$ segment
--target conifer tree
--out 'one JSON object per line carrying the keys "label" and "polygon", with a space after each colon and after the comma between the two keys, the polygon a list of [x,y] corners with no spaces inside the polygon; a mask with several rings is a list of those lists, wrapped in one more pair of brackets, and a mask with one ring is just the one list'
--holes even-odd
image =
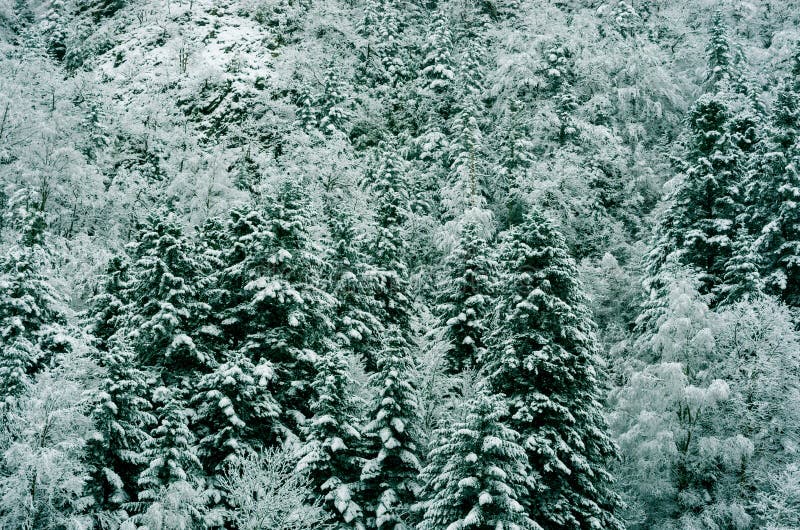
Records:
{"label": "conifer tree", "polygon": [[179,482],[184,482],[194,485],[198,482],[201,472],[201,465],[194,448],[195,437],[189,427],[189,412],[179,390],[160,386],[155,389],[151,400],[155,406],[156,425],[150,432],[150,436],[143,448],[142,457],[147,465],[138,478],[138,498],[141,503],[152,503],[158,499],[161,489]]}
{"label": "conifer tree", "polygon": [[732,255],[725,266],[722,282],[718,287],[715,295],[720,304],[728,304],[737,302],[746,296],[754,297],[763,292],[763,282],[759,272],[760,256],[755,252],[754,238],[749,235],[746,228],[740,227],[737,231],[736,238],[733,244]]}
{"label": "conifer tree", "polygon": [[199,268],[192,243],[185,236],[174,215],[163,211],[150,216],[141,231],[133,251],[135,259],[131,270],[132,280],[123,294],[129,305],[127,326],[139,364],[163,368],[168,380],[207,367],[212,360],[208,354],[198,348],[194,337],[198,324],[209,309],[207,305],[199,301],[196,285]]}
{"label": "conifer tree", "polygon": [[418,406],[415,388],[408,382],[411,363],[408,345],[401,331],[395,326],[387,331],[386,346],[379,360],[379,371],[373,375],[373,382],[378,392],[369,417],[369,422],[363,429],[365,441],[372,453],[362,469],[359,486],[361,505],[365,513],[368,528],[402,530],[410,527],[408,512],[415,500],[419,487],[417,480],[421,467],[417,453],[416,436],[416,426],[418,419]]}
{"label": "conifer tree", "polygon": [[345,132],[345,123],[347,118],[344,106],[346,95],[346,90],[338,75],[334,66],[330,65],[325,77],[323,91],[316,104],[320,116],[319,123],[319,128],[326,134],[331,134],[336,131]]}
{"label": "conifer tree", "polygon": [[718,91],[721,86],[729,85],[735,81],[734,58],[727,35],[727,29],[725,24],[723,12],[717,9],[712,18],[710,32],[710,39],[706,49],[707,61],[707,81],[712,91]]}
{"label": "conifer tree", "polygon": [[275,373],[272,391],[281,408],[283,423],[297,435],[296,428],[309,413],[310,402],[313,397],[312,383],[316,357],[328,347],[333,325],[329,315],[334,302],[329,295],[317,287],[319,280],[317,275],[322,268],[319,250],[310,237],[309,203],[302,183],[286,180],[280,184],[277,193],[264,197],[264,214],[256,209],[234,210],[231,228],[233,245],[225,258],[226,264],[221,281],[229,300],[222,311],[222,327],[231,344],[256,366],[267,360],[273,366]]}
{"label": "conifer tree", "polygon": [[135,366],[133,353],[122,344],[113,342],[107,351],[100,353],[103,365],[107,371],[98,389],[90,398],[93,405],[91,416],[95,431],[86,442],[86,456],[90,477],[87,483],[87,493],[92,496],[99,510],[115,511],[136,497],[137,477],[145,461],[142,454],[142,447],[149,442],[149,429],[155,422],[155,418],[150,411],[151,405],[147,397],[147,374]]}
{"label": "conifer tree", "polygon": [[353,385],[344,356],[339,349],[331,349],[320,360],[314,384],[317,397],[311,408],[314,415],[304,429],[305,443],[301,451],[302,456],[297,469],[308,474],[315,492],[324,500],[324,507],[332,517],[337,528],[363,528],[363,513],[355,498],[354,487],[359,477],[361,468],[358,453],[360,445],[360,434],[356,426],[356,408],[351,393]]}
{"label": "conifer tree", "polygon": [[734,122],[731,117],[733,111],[724,95],[706,94],[697,101],[690,113],[689,122],[691,133],[688,156],[688,169],[673,190],[669,205],[659,227],[659,240],[651,260],[651,276],[664,264],[668,255],[676,252],[680,261],[698,271],[704,286],[703,292],[707,293],[722,281],[725,266],[731,255],[737,217],[742,213],[741,194],[744,152],[737,141],[738,135],[732,133]]}
{"label": "conifer tree", "polygon": [[452,345],[446,356],[448,370],[452,373],[479,367],[486,355],[486,340],[489,334],[488,320],[494,304],[493,282],[497,273],[497,265],[492,258],[488,243],[483,235],[485,228],[477,218],[469,216],[462,221],[459,244],[446,261],[446,274],[441,286],[439,309],[445,330],[445,337]]}
{"label": "conifer tree", "polygon": [[116,255],[110,259],[106,267],[104,281],[100,291],[91,301],[91,307],[89,311],[89,332],[97,340],[96,347],[101,351],[108,352],[112,337],[116,335],[124,323],[126,310],[125,306],[124,295],[129,280],[129,264],[123,255]]}
{"label": "conifer tree", "polygon": [[20,233],[20,243],[8,247],[4,256],[0,257],[0,407],[6,399],[20,395],[30,382],[30,376],[50,361],[48,347],[44,340],[64,322],[61,298],[48,281],[43,268],[49,258],[45,248],[45,228],[44,213],[32,206],[32,198],[22,193],[12,198],[13,220]]}
{"label": "conifer tree", "polygon": [[452,56],[453,40],[449,21],[444,10],[440,9],[434,13],[431,23],[431,27],[424,48],[424,57],[420,74],[425,80],[425,87],[436,93],[443,93],[450,89],[456,78],[454,62]]}
{"label": "conifer tree", "polygon": [[352,353],[374,365],[373,352],[377,349],[379,337],[384,327],[378,317],[381,311],[374,296],[377,272],[370,263],[363,249],[365,242],[364,238],[355,224],[355,216],[345,208],[342,200],[328,197],[325,206],[328,222],[330,240],[326,258],[330,272],[329,277],[326,282],[326,290],[332,295],[334,303],[333,319],[338,346]]}
{"label": "conifer tree", "polygon": [[[385,146],[382,146],[381,158],[377,169],[374,174],[373,195],[376,205],[376,217],[377,231],[371,244],[372,256],[376,267],[379,284],[377,288],[376,298],[379,303],[381,313],[379,316],[385,327],[396,325],[404,334],[410,329],[411,302],[408,290],[408,273],[406,261],[407,246],[403,231],[409,216],[409,195],[403,166],[399,157]],[[374,360],[367,359],[367,368],[371,370],[375,368]]]}
{"label": "conifer tree", "polygon": [[511,418],[509,426],[519,432],[531,466],[529,493],[524,502],[529,517],[545,529],[601,528],[618,529],[622,527],[614,513],[620,501],[612,489],[612,479],[606,467],[615,456],[615,446],[607,434],[599,402],[602,392],[597,343],[574,261],[568,254],[564,239],[549,221],[533,210],[522,223],[511,228],[502,243],[504,277],[499,294],[499,325],[492,337],[487,371],[492,391],[507,394]]}
{"label": "conifer tree", "polygon": [[239,352],[233,351],[224,362],[200,378],[196,385],[195,394],[190,403],[194,407],[193,430],[198,437],[197,452],[204,469],[210,476],[219,478],[227,465],[231,464],[243,453],[254,452],[265,446],[274,445],[286,437],[280,422],[281,408],[270,390],[274,383],[274,371],[270,362],[263,361],[257,365]]}
{"label": "conifer tree", "polygon": [[527,495],[528,465],[526,452],[519,444],[519,434],[507,426],[509,409],[501,396],[489,394],[484,388],[469,404],[466,420],[454,425],[443,443],[434,449],[429,458],[431,463],[423,473],[426,483],[423,520],[419,526],[419,530],[445,530],[454,528],[482,530],[507,529],[536,529],[541,528],[527,517],[522,503]]}

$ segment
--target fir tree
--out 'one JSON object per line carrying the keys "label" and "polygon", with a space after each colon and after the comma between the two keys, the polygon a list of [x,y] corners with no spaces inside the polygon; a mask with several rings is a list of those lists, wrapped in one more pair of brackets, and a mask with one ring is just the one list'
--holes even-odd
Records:
{"label": "fir tree", "polygon": [[91,416],[96,430],[86,442],[86,456],[90,477],[87,483],[87,491],[95,501],[97,509],[115,511],[134,498],[137,490],[137,476],[146,462],[142,454],[142,446],[150,442],[148,431],[155,422],[147,395],[146,373],[135,367],[133,354],[123,344],[113,343],[107,351],[100,354],[106,373],[98,389],[91,398],[93,405]]}
{"label": "fir tree", "polygon": [[198,323],[209,310],[207,305],[199,301],[196,286],[199,269],[193,246],[183,233],[174,215],[162,211],[150,216],[140,233],[134,249],[135,261],[131,269],[132,280],[123,294],[129,305],[127,326],[139,364],[163,368],[168,377],[190,373],[195,370],[205,368],[212,360],[208,354],[197,347],[194,336]]}
{"label": "fir tree", "polygon": [[373,375],[373,381],[378,393],[367,424],[363,429],[365,440],[372,453],[362,469],[359,488],[368,528],[402,530],[410,527],[408,512],[416,497],[419,487],[417,480],[421,468],[416,446],[416,426],[418,419],[418,406],[415,388],[408,382],[411,363],[408,344],[399,329],[393,327],[388,330],[385,347],[379,362],[379,372]]}
{"label": "fir tree", "polygon": [[727,304],[734,303],[747,296],[754,297],[763,292],[763,282],[759,273],[760,256],[755,252],[754,238],[749,235],[746,228],[740,227],[737,232],[733,245],[731,258],[726,263],[722,282],[718,287],[715,295],[720,304]]}
{"label": "fir tree", "polygon": [[317,287],[321,263],[319,250],[310,237],[309,203],[301,183],[288,181],[281,183],[276,194],[265,197],[265,215],[256,210],[234,212],[231,226],[233,246],[226,258],[226,267],[221,280],[229,300],[222,312],[221,324],[231,344],[256,366],[267,360],[274,367],[275,373],[273,392],[282,410],[282,421],[292,432],[308,415],[313,392],[312,385],[316,356],[328,347],[333,325],[329,315],[334,302],[328,294]]}
{"label": "fir tree", "polygon": [[65,321],[61,298],[49,282],[43,268],[50,258],[44,246],[45,226],[43,211],[30,208],[30,198],[21,194],[12,199],[15,220],[20,231],[20,244],[12,245],[0,259],[0,406],[7,399],[21,394],[30,382],[30,376],[52,361],[47,340]]}
{"label": "fir tree", "polygon": [[426,489],[427,499],[422,503],[424,514],[419,530],[473,529],[477,530],[512,529],[535,529],[542,528],[528,518],[522,503],[527,495],[528,465],[526,452],[519,444],[519,434],[508,427],[508,408],[501,396],[494,396],[483,390],[470,403],[466,420],[453,426],[444,442],[433,450],[429,458],[431,463],[422,474],[427,480]]}
{"label": "fir tree", "polygon": [[[155,407],[156,425],[150,432],[150,436],[142,451],[142,457],[146,465],[138,478],[138,500],[146,504],[157,500],[162,489],[179,482],[185,482],[193,485],[197,483],[200,476],[201,465],[194,450],[195,437],[189,427],[189,412],[178,390],[160,386],[153,391],[152,401]],[[138,510],[140,505],[134,505]]]}
{"label": "fir tree", "polygon": [[[403,234],[404,226],[409,217],[408,205],[409,199],[407,185],[401,161],[396,155],[383,146],[380,163],[374,175],[372,190],[377,209],[376,216],[377,231],[371,244],[372,256],[377,269],[376,273],[378,284],[376,295],[380,308],[380,319],[384,326],[396,326],[405,334],[410,328],[411,301],[409,293],[408,272],[406,263],[407,245]],[[367,358],[367,368],[374,371],[375,365]]]}
{"label": "fir tree", "polygon": [[335,66],[331,65],[328,69],[325,78],[323,91],[315,104],[320,116],[319,123],[320,130],[327,134],[331,134],[336,131],[345,132],[345,123],[347,118],[344,106],[346,95],[346,90],[337,74]]}
{"label": "fir tree", "polygon": [[710,35],[710,39],[706,49],[707,61],[707,82],[713,91],[719,90],[721,85],[726,85],[735,81],[734,64],[734,57],[727,36],[727,29],[725,23],[723,14],[721,10],[717,10],[714,14],[711,22]]}
{"label": "fir tree", "polygon": [[205,470],[210,476],[219,477],[226,466],[234,462],[242,453],[257,452],[261,447],[274,445],[286,437],[279,419],[281,409],[270,389],[274,384],[274,371],[270,362],[263,361],[256,365],[248,358],[237,352],[232,352],[224,362],[200,378],[196,385],[195,396],[190,400],[196,412],[192,427],[198,438],[197,452]]}
{"label": "fir tree", "polygon": [[325,205],[328,222],[330,239],[326,259],[330,273],[326,283],[326,290],[332,295],[334,302],[334,312],[333,317],[337,343],[342,348],[353,353],[374,366],[373,352],[377,349],[378,342],[383,326],[378,317],[381,309],[374,295],[377,273],[363,250],[364,238],[356,226],[353,214],[346,209],[342,201],[329,197]]}
{"label": "fir tree", "polygon": [[129,280],[129,265],[124,256],[117,255],[111,258],[106,266],[104,281],[100,293],[93,297],[89,313],[89,333],[97,340],[96,347],[102,352],[109,351],[110,342],[124,323],[126,310],[124,296]]}
{"label": "fir tree", "polygon": [[431,28],[424,47],[424,57],[420,74],[425,80],[425,87],[436,93],[442,93],[450,89],[455,81],[456,76],[452,56],[453,40],[450,28],[450,23],[444,11],[440,9],[435,12],[431,22]]}
{"label": "fir tree", "polygon": [[529,517],[545,529],[602,528],[622,528],[614,513],[620,501],[611,488],[612,479],[606,467],[615,456],[615,446],[607,434],[599,403],[602,391],[599,370],[598,348],[574,261],[570,258],[563,238],[550,222],[533,210],[526,217],[523,223],[510,228],[502,244],[504,278],[499,295],[499,325],[492,337],[487,371],[493,392],[507,394],[510,412],[510,427],[519,432],[532,469],[529,482],[529,494],[524,502]]}
{"label": "fir tree", "polygon": [[453,373],[479,367],[481,362],[485,360],[486,348],[485,343],[489,333],[488,321],[494,303],[493,292],[493,281],[497,272],[497,265],[492,258],[488,243],[483,235],[485,228],[476,218],[468,217],[461,224],[459,244],[446,262],[446,274],[441,286],[441,292],[439,308],[445,328],[445,337],[452,345],[446,356],[448,370]]}
{"label": "fir tree", "polygon": [[736,130],[737,120],[731,119],[732,109],[724,96],[708,94],[701,97],[692,109],[689,119],[691,134],[688,156],[688,169],[673,190],[669,205],[659,227],[659,240],[651,260],[651,277],[662,266],[669,254],[676,252],[681,262],[696,269],[701,275],[705,292],[709,292],[722,281],[725,265],[731,256],[736,220],[742,212],[741,192],[744,154],[742,144],[753,142],[742,139]]}
{"label": "fir tree", "polygon": [[354,494],[354,485],[359,478],[360,468],[358,454],[360,443],[360,434],[355,425],[355,403],[350,394],[353,386],[344,354],[336,348],[321,357],[314,384],[317,397],[311,408],[314,415],[305,427],[305,443],[301,451],[303,456],[298,464],[298,471],[308,473],[315,492],[324,500],[323,506],[330,513],[337,528],[364,528],[362,508],[357,504]]}

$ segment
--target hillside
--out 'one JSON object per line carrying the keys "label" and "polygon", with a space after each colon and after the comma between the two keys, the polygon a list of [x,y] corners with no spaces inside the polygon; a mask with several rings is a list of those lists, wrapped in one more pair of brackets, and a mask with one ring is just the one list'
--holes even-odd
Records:
{"label": "hillside", "polygon": [[246,529],[377,528],[676,529],[800,528],[798,377],[800,351],[800,2],[532,0],[0,0],[0,434],[0,528]]}

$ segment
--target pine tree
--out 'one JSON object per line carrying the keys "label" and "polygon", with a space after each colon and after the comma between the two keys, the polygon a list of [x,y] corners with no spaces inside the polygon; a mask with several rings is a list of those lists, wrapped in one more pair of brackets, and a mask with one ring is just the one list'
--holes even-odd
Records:
{"label": "pine tree", "polygon": [[31,199],[23,194],[12,198],[14,219],[20,232],[20,244],[12,245],[0,259],[0,406],[8,399],[20,395],[30,382],[30,376],[52,361],[47,340],[65,321],[62,299],[49,282],[43,269],[49,258],[45,245],[45,224],[43,211],[30,208]]}
{"label": "pine tree", "polygon": [[703,292],[709,292],[722,281],[725,264],[730,259],[736,219],[742,212],[741,186],[745,154],[742,150],[738,134],[733,134],[737,121],[731,118],[733,110],[724,95],[706,94],[699,99],[690,113],[691,138],[688,148],[688,169],[673,190],[669,205],[659,227],[659,240],[650,265],[652,277],[670,253],[677,253],[681,262],[694,268],[700,273],[704,286]]}
{"label": "pine tree", "polygon": [[734,58],[727,36],[727,29],[725,23],[723,14],[721,10],[717,10],[714,14],[712,19],[710,31],[710,39],[706,49],[707,61],[707,82],[713,91],[718,91],[721,85],[726,85],[735,81]]}
{"label": "pine tree", "polygon": [[199,301],[196,285],[199,268],[192,243],[185,237],[174,214],[161,211],[150,216],[140,233],[133,251],[135,260],[131,268],[132,281],[122,294],[129,303],[128,321],[125,325],[129,330],[138,364],[163,368],[168,379],[207,367],[212,360],[209,355],[198,348],[194,337],[198,324],[209,310],[207,305]]}
{"label": "pine tree", "polygon": [[347,117],[344,105],[347,92],[340,79],[334,66],[330,65],[325,77],[323,91],[315,104],[320,116],[319,123],[320,130],[327,134],[331,134],[336,131],[345,132],[345,128]]}
{"label": "pine tree", "polygon": [[[376,295],[381,311],[379,317],[384,326],[397,326],[403,333],[407,333],[410,327],[411,304],[408,281],[408,271],[406,263],[407,247],[403,232],[405,224],[409,217],[409,196],[402,163],[395,153],[382,145],[381,159],[374,175],[373,195],[376,206],[376,217],[377,231],[371,244],[371,252],[377,271],[378,286]],[[367,368],[374,371],[375,365],[367,358]]]}
{"label": "pine tree", "polygon": [[487,194],[485,190],[486,184],[483,177],[483,137],[477,119],[478,111],[475,101],[467,101],[460,112],[456,116],[451,126],[454,140],[450,145],[449,162],[450,173],[449,177],[450,187],[449,193],[450,197],[446,197],[448,204],[445,205],[450,215],[457,215],[471,207],[482,205],[484,198]]}
{"label": "pine tree", "polygon": [[[180,482],[184,482],[195,485],[200,477],[201,465],[194,448],[195,437],[189,427],[189,412],[179,390],[160,386],[154,390],[152,399],[158,424],[151,430],[149,439],[143,448],[142,457],[146,463],[146,467],[140,474],[138,480],[138,498],[141,503],[147,504],[158,500],[162,488]],[[141,505],[134,505],[140,512]]]}
{"label": "pine tree", "polygon": [[296,122],[299,127],[307,132],[312,130],[318,122],[317,115],[317,110],[314,104],[314,100],[307,86],[303,85],[298,90],[295,101],[297,107],[296,116]]}
{"label": "pine tree", "polygon": [[443,93],[450,89],[456,78],[454,62],[452,57],[453,41],[450,24],[445,12],[440,9],[434,13],[431,23],[431,28],[424,47],[424,57],[420,74],[425,80],[425,88],[437,93]]}
{"label": "pine tree", "polygon": [[756,252],[754,246],[754,238],[749,235],[746,228],[740,227],[737,232],[732,251],[732,256],[725,265],[725,269],[721,284],[717,288],[715,295],[720,304],[727,304],[734,303],[747,296],[753,297],[763,293],[763,282],[759,273],[760,256]]}
{"label": "pine tree", "polygon": [[492,391],[507,394],[511,418],[509,426],[519,432],[532,469],[529,484],[529,494],[524,503],[531,519],[546,529],[601,528],[622,528],[614,513],[620,501],[611,488],[612,479],[606,467],[615,456],[615,447],[606,432],[599,401],[602,393],[597,343],[574,261],[569,257],[563,236],[536,211],[531,211],[522,223],[511,228],[502,243],[504,277],[499,294],[499,325],[492,337],[487,370]]}
{"label": "pine tree", "polygon": [[372,453],[362,469],[359,488],[368,528],[402,530],[410,527],[408,520],[408,512],[414,501],[419,487],[417,480],[421,466],[417,455],[416,436],[416,424],[418,420],[418,407],[416,391],[408,381],[411,364],[408,345],[400,329],[393,327],[388,330],[385,349],[379,360],[379,372],[373,375],[373,381],[378,390],[378,395],[369,417],[371,421],[363,428],[364,438]]}
{"label": "pine tree", "polygon": [[446,274],[440,288],[439,309],[445,330],[445,337],[453,347],[447,352],[446,360],[449,372],[455,373],[468,369],[478,368],[486,355],[486,340],[489,334],[488,320],[494,304],[493,282],[497,272],[497,265],[492,258],[488,243],[483,235],[485,228],[477,218],[469,216],[464,219],[461,226],[459,244],[445,262]]}
{"label": "pine tree", "polygon": [[337,343],[339,347],[352,352],[374,366],[373,352],[377,349],[379,339],[383,326],[377,315],[382,311],[374,295],[377,272],[369,262],[368,257],[363,250],[364,238],[355,224],[354,214],[346,209],[342,200],[329,197],[325,205],[327,215],[330,239],[326,257],[330,273],[325,285],[326,290],[332,295],[334,302],[334,310],[333,317]]}
{"label": "pine tree", "polygon": [[228,303],[221,310],[223,331],[228,338],[228,343],[256,366],[267,360],[275,370],[273,393],[281,408],[283,423],[297,435],[296,428],[309,414],[309,406],[313,396],[311,385],[316,357],[328,347],[333,326],[330,316],[333,301],[329,295],[317,287],[319,280],[317,274],[322,268],[319,250],[310,237],[309,204],[302,183],[286,180],[280,184],[277,193],[264,197],[264,214],[255,209],[234,212],[231,226],[233,246],[225,258],[226,268],[222,273],[221,284],[227,292]]}
{"label": "pine tree", "polygon": [[337,528],[363,528],[363,513],[355,498],[354,485],[358,480],[361,467],[358,456],[360,434],[355,425],[355,403],[350,393],[353,387],[345,357],[339,349],[333,349],[325,354],[320,360],[314,384],[317,397],[311,408],[314,415],[304,428],[305,443],[301,451],[302,456],[297,470],[308,473],[315,492],[324,500],[323,506],[330,513]]}
{"label": "pine tree", "polygon": [[279,420],[281,409],[270,389],[274,384],[274,368],[268,361],[262,361],[257,365],[241,354],[233,351],[224,362],[200,378],[196,385],[195,394],[190,403],[196,412],[193,422],[193,430],[198,437],[197,452],[207,474],[217,478],[223,473],[225,467],[238,459],[241,454],[256,452],[262,447],[275,445],[286,436]]}
{"label": "pine tree", "polygon": [[93,405],[91,416],[96,430],[86,442],[86,456],[90,477],[87,483],[87,492],[94,500],[99,511],[115,511],[134,498],[137,490],[137,477],[145,463],[142,453],[142,446],[149,442],[148,430],[155,422],[147,395],[147,373],[135,367],[133,354],[123,344],[113,343],[106,352],[101,352],[102,364],[107,370],[100,386],[90,398]]}
{"label": "pine tree", "polygon": [[771,205],[764,205],[769,209],[771,218],[767,225],[762,228],[762,232],[756,243],[757,252],[764,258],[766,280],[772,291],[778,293],[789,306],[800,306],[800,146],[796,145],[789,151],[789,162],[776,183],[778,194],[778,201]]}
{"label": "pine tree", "polygon": [[130,280],[129,275],[129,264],[124,256],[118,255],[111,258],[106,266],[104,282],[99,293],[92,298],[88,318],[89,322],[88,331],[97,341],[95,346],[102,352],[109,351],[110,342],[120,329],[125,319],[125,306],[124,293]]}
{"label": "pine tree", "polygon": [[522,503],[527,495],[528,465],[526,452],[519,444],[519,434],[508,427],[508,408],[501,396],[491,395],[483,389],[471,402],[466,420],[453,426],[444,442],[433,450],[429,458],[432,464],[425,469],[422,476],[427,479],[423,521],[419,526],[419,530],[445,530],[454,528],[482,530],[507,529],[536,529],[541,528],[527,517]]}

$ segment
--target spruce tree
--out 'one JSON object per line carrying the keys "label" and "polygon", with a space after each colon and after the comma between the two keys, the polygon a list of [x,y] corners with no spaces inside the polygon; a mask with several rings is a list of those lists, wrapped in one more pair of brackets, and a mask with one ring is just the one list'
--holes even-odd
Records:
{"label": "spruce tree", "polygon": [[622,528],[614,513],[620,501],[612,489],[612,479],[606,467],[615,456],[615,446],[607,434],[601,410],[602,385],[597,343],[575,263],[568,253],[563,236],[538,212],[532,211],[525,217],[524,222],[511,228],[502,242],[503,278],[500,290],[498,327],[492,337],[487,372],[492,391],[507,395],[510,413],[509,426],[519,433],[531,467],[529,494],[523,501],[529,517],[545,529],[603,528],[610,529]]}
{"label": "spruce tree", "polygon": [[194,408],[193,430],[199,439],[197,452],[206,472],[215,477],[220,477],[225,467],[244,453],[258,451],[263,446],[276,444],[285,437],[279,418],[281,409],[271,391],[274,374],[272,364],[265,360],[256,366],[248,358],[237,352],[232,352],[227,360],[199,379],[191,404]]}
{"label": "spruce tree", "polygon": [[199,323],[208,312],[208,306],[199,300],[196,286],[199,268],[193,245],[184,234],[174,214],[161,211],[151,215],[140,232],[133,250],[135,260],[131,268],[132,280],[123,293],[129,308],[126,326],[130,331],[130,337],[139,364],[161,368],[168,381],[206,367],[214,360],[195,343],[195,334]]}
{"label": "spruce tree", "polygon": [[221,284],[228,293],[228,302],[221,310],[223,331],[229,337],[228,343],[256,366],[267,360],[275,370],[272,392],[281,408],[281,420],[294,434],[298,434],[297,428],[310,413],[309,406],[314,394],[311,385],[316,357],[328,347],[333,326],[330,315],[333,302],[330,296],[318,287],[318,274],[322,267],[319,250],[310,235],[309,203],[302,183],[287,180],[279,184],[277,192],[265,197],[263,213],[257,209],[234,210],[231,226],[233,245],[225,258],[227,268],[222,272]]}
{"label": "spruce tree", "polygon": [[110,259],[106,266],[104,280],[101,290],[97,295],[92,298],[88,316],[89,323],[88,331],[96,340],[96,347],[102,352],[108,352],[111,340],[121,328],[124,323],[126,310],[124,296],[129,280],[129,264],[125,256],[117,255]]}
{"label": "spruce tree", "polygon": [[394,326],[387,331],[386,346],[379,359],[379,371],[373,375],[373,382],[378,392],[367,423],[363,430],[365,441],[371,452],[362,469],[359,486],[361,505],[365,513],[368,528],[400,530],[410,528],[409,511],[415,500],[419,487],[417,479],[421,469],[416,446],[418,411],[416,390],[409,382],[411,363],[408,345],[400,329]]}
{"label": "spruce tree", "polygon": [[508,529],[541,529],[526,515],[523,503],[527,495],[528,465],[526,452],[519,444],[520,435],[508,426],[508,408],[502,396],[490,394],[483,389],[469,404],[466,420],[458,423],[451,428],[444,442],[433,450],[429,458],[431,463],[422,474],[426,482],[423,518],[419,530],[447,530],[452,528],[481,530]]}
{"label": "spruce tree", "polygon": [[344,106],[346,95],[346,89],[340,79],[334,66],[330,64],[325,77],[323,91],[315,104],[320,116],[319,123],[320,130],[326,134],[332,134],[337,131],[341,132],[345,132],[345,128],[347,116]]}
{"label": "spruce tree", "polygon": [[687,169],[669,197],[669,205],[660,223],[658,241],[650,263],[651,277],[663,265],[670,254],[676,253],[682,263],[694,268],[700,273],[706,294],[722,281],[725,265],[732,255],[732,243],[735,238],[735,223],[742,210],[741,190],[745,156],[736,126],[737,120],[732,119],[733,111],[725,95],[707,94],[699,99],[690,112],[689,121],[691,135],[687,155]]}
{"label": "spruce tree", "polygon": [[44,267],[50,258],[45,248],[45,224],[43,212],[31,207],[31,200],[27,195],[21,194],[12,200],[19,235],[20,243],[10,246],[0,260],[0,405],[9,398],[20,395],[31,381],[30,377],[45,366],[52,363],[52,352],[46,340],[65,322],[62,299],[49,282]]}
{"label": "spruce tree", "polygon": [[361,468],[358,453],[360,446],[360,434],[356,426],[356,408],[351,393],[354,384],[349,374],[346,360],[341,350],[333,349],[320,358],[314,385],[317,396],[311,408],[314,415],[304,428],[305,442],[301,451],[303,455],[298,464],[298,470],[308,474],[315,492],[324,500],[323,506],[328,512],[337,528],[363,528],[363,513],[355,497],[354,486],[358,479]]}
{"label": "spruce tree", "polygon": [[478,368],[485,359],[486,345],[490,327],[488,322],[494,303],[494,280],[497,273],[497,264],[492,258],[488,243],[483,235],[485,228],[477,218],[469,216],[463,220],[460,230],[459,244],[445,262],[446,272],[440,288],[439,309],[445,330],[445,338],[451,343],[451,349],[447,352],[446,359],[448,371],[455,373],[468,369]]}
{"label": "spruce tree", "polygon": [[[181,390],[159,386],[154,390],[151,400],[154,406],[156,425],[149,433],[149,438],[143,447],[142,458],[146,464],[138,478],[138,498],[141,503],[148,504],[157,500],[162,489],[179,482],[185,482],[196,486],[201,476],[201,464],[195,452],[195,437],[189,427],[190,410],[186,408]],[[141,511],[142,505],[136,504],[137,511]]]}
{"label": "spruce tree", "polygon": [[364,251],[365,239],[356,225],[353,212],[349,212],[341,200],[328,197],[325,205],[329,231],[329,242],[326,254],[329,274],[324,287],[332,295],[334,306],[333,318],[336,340],[339,347],[351,352],[374,366],[374,353],[377,349],[383,326],[378,316],[382,312],[375,295],[377,272]]}
{"label": "spruce tree", "polygon": [[[411,303],[408,280],[408,270],[406,262],[407,246],[403,232],[409,216],[409,195],[401,159],[392,151],[382,144],[381,160],[375,173],[372,191],[376,207],[376,233],[371,244],[371,252],[376,269],[377,284],[375,296],[380,310],[379,318],[385,327],[396,326],[406,335],[410,329]],[[374,370],[377,364],[377,358],[367,358],[367,369]]]}
{"label": "spruce tree", "polygon": [[736,238],[733,244],[732,255],[725,265],[722,281],[714,295],[721,305],[734,303],[747,296],[754,297],[764,292],[763,282],[759,272],[760,257],[755,250],[754,238],[749,235],[746,228],[740,227],[737,231]]}
{"label": "spruce tree", "polygon": [[96,431],[86,440],[86,461],[89,467],[89,479],[87,483],[87,493],[92,496],[99,511],[115,511],[136,497],[138,475],[146,462],[142,454],[142,447],[149,442],[149,430],[155,421],[148,398],[147,373],[139,369],[135,365],[133,353],[118,341],[107,345],[108,349],[99,353],[106,371],[100,385],[90,398],[93,407],[90,414]]}
{"label": "spruce tree", "polygon": [[717,10],[712,17],[710,32],[710,39],[706,48],[707,64],[707,81],[712,91],[717,91],[721,85],[725,85],[734,83],[736,74],[734,66],[734,58],[730,43],[727,36],[727,28],[724,20],[724,16],[721,10]]}
{"label": "spruce tree", "polygon": [[422,62],[420,74],[425,81],[424,87],[436,93],[444,93],[451,88],[456,78],[454,62],[452,56],[453,40],[449,21],[444,10],[440,9],[435,12],[431,21],[431,27],[424,48],[424,58]]}

